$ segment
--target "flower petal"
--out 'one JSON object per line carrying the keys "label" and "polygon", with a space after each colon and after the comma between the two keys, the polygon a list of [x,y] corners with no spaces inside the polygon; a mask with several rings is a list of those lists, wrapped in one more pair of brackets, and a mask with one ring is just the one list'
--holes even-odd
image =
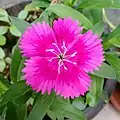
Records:
{"label": "flower petal", "polygon": [[53,87],[54,83],[55,79],[56,80],[58,72],[57,74],[56,66],[57,68],[56,64],[53,63],[55,62],[49,62],[46,58],[36,57],[32,57],[31,59],[27,60],[25,64],[26,66],[23,70],[24,74],[25,73],[24,77],[26,81],[26,83],[32,87],[32,89],[37,91],[37,92],[41,91],[44,94],[46,92],[50,93]]}
{"label": "flower petal", "polygon": [[40,23],[33,24],[31,27],[28,27],[24,34],[22,36],[20,40],[20,44],[19,46],[23,54],[23,56],[27,57],[30,58],[28,57],[39,56],[45,56],[46,52],[47,51],[45,51],[52,42],[55,41],[55,37],[54,33],[52,29],[49,25],[44,22],[42,24]]}
{"label": "flower petal", "polygon": [[91,84],[91,80],[89,76],[84,72],[80,70],[78,66],[72,65],[74,64],[68,63],[66,61],[66,65],[68,70],[64,71],[66,70],[64,70],[58,75],[56,80],[55,83],[55,88],[54,88],[56,93],[58,94],[56,95],[60,95],[64,97],[65,98],[71,98],[69,97],[73,98],[78,97],[85,94],[88,90]]}
{"label": "flower petal", "polygon": [[63,40],[67,46],[74,40],[78,38],[80,34],[81,30],[82,32],[83,27],[79,27],[79,22],[76,20],[72,20],[72,18],[63,18],[65,19],[58,18],[58,20],[55,20],[53,24],[53,29],[56,36],[57,42],[60,47],[63,43]]}
{"label": "flower petal", "polygon": [[91,30],[81,36],[79,40],[72,46],[69,52],[71,51],[74,52],[72,51],[77,51],[77,54],[74,59],[75,59],[77,60],[73,60],[80,66],[80,68],[86,72],[93,72],[93,70],[98,70],[98,66],[99,68],[104,60],[104,57],[103,52],[104,54],[102,46],[101,42],[103,41],[100,39],[99,39],[98,35],[94,34],[93,33]]}
{"label": "flower petal", "polygon": [[48,62],[48,60],[44,58],[36,57],[32,57],[31,59],[27,60],[25,64],[26,66],[23,70],[23,71],[25,74],[24,78],[25,78],[27,84],[31,86],[33,90],[37,91],[37,92],[41,91],[43,95],[45,92],[49,92],[47,93],[50,94],[52,89],[59,95],[64,96],[62,97],[67,98],[71,97],[72,98],[77,97],[84,94],[88,89],[90,85],[91,81],[88,75],[85,73],[81,71],[80,71],[78,67],[73,65],[69,66],[67,71],[65,70],[63,70],[59,75],[58,72],[58,66],[57,61],[52,62]]}

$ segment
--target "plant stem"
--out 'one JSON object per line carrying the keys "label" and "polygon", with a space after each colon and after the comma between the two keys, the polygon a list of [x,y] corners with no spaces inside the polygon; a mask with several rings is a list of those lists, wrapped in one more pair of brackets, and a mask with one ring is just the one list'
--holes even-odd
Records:
{"label": "plant stem", "polygon": [[106,21],[110,28],[114,30],[116,27],[108,20],[104,7],[102,10],[103,14],[103,18],[105,22]]}

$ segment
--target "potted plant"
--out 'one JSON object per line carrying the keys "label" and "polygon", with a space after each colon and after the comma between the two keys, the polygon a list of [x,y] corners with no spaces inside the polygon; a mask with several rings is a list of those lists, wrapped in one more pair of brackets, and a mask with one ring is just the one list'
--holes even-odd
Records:
{"label": "potted plant", "polygon": [[[46,0],[34,0],[18,14],[18,17],[13,17],[9,15],[2,8],[0,14],[0,21],[2,21],[2,30],[3,34],[1,34],[2,38],[1,51],[1,65],[4,67],[1,70],[1,74],[0,89],[1,87],[0,111],[1,119],[14,120],[36,120],[53,119],[51,120],[62,119],[84,120],[93,118],[102,108],[110,96],[116,84],[116,79],[119,79],[119,65],[119,55],[120,54],[113,49],[119,47],[119,26],[115,28],[111,25],[110,21],[107,19],[104,8],[118,8],[120,4],[119,2],[112,3],[111,1],[85,0],[80,1],[74,0],[66,0],[60,1],[56,0],[52,1]],[[21,4],[8,9],[12,15]],[[82,60],[88,62],[93,61],[92,62],[83,67],[79,61]],[[110,31],[106,31],[105,25],[107,25],[111,28]],[[5,60],[6,56],[12,56],[12,59]],[[5,42],[6,38],[10,38],[11,40]],[[58,79],[58,76],[62,78],[70,78],[68,79]],[[56,58],[57,60],[57,67],[53,64],[56,64]],[[80,81],[74,80],[78,77]],[[72,41],[72,44],[68,45],[67,44]],[[69,48],[70,54],[67,54]],[[11,60],[10,65],[7,63]],[[78,57],[76,55],[81,52]],[[80,64],[81,68],[78,69]],[[53,79],[56,74],[58,75]],[[55,42],[57,39],[57,45]],[[9,66],[6,68],[6,64]],[[75,75],[81,75],[76,77]],[[63,80],[62,83],[59,81]],[[44,77],[46,78],[44,82]]]}

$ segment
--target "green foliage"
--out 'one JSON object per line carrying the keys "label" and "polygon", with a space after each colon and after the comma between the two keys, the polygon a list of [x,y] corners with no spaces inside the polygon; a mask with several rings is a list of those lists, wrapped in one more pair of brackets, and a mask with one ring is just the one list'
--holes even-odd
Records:
{"label": "green foliage", "polygon": [[105,63],[103,63],[103,64],[99,69],[99,71],[95,71],[93,74],[100,77],[105,78],[107,78],[116,79],[116,75],[114,69],[112,67]]}
{"label": "green foliage", "polygon": [[46,9],[48,10],[47,11],[53,12],[60,17],[63,17],[61,18],[66,17],[70,17],[70,16],[74,19],[79,20],[82,25],[87,29],[91,28],[92,27],[92,23],[81,13],[77,11],[72,8],[65,5],[61,5],[57,4],[56,5],[52,5]]}
{"label": "green foliage", "polygon": [[16,47],[13,54],[12,59],[10,71],[11,80],[15,83],[17,82],[17,76],[20,63],[22,59],[22,57],[19,49],[17,45]]}
{"label": "green foliage", "polygon": [[117,79],[120,83],[120,59],[119,58],[115,56],[110,54],[106,54],[106,56],[105,54],[106,60],[111,66],[114,70],[116,74],[116,81]]}
{"label": "green foliage", "polygon": [[86,120],[84,113],[83,113],[77,108],[72,105],[71,104],[70,102],[66,100],[59,97],[57,98],[53,101],[53,103],[50,108],[50,110],[54,112],[54,114],[58,117],[65,117],[77,120]]}
{"label": "green foliage", "polygon": [[79,8],[120,8],[120,1],[118,0],[84,0],[79,6]]}
{"label": "green foliage", "polygon": [[[53,120],[64,120],[65,118],[69,118],[73,120],[86,120],[85,116],[84,111],[87,107],[94,107],[98,102],[104,96],[104,78],[111,79],[117,79],[120,83],[120,58],[119,60],[120,52],[111,52],[111,48],[113,48],[120,47],[120,26],[119,26],[106,35],[105,32],[104,26],[107,21],[103,20],[103,14],[102,8],[120,8],[120,1],[118,0],[60,0],[59,3],[61,4],[50,4],[51,0],[34,0],[24,8],[18,15],[18,17],[13,17],[8,15],[8,14],[5,10],[0,8],[0,20],[3,24],[0,27],[0,120],[42,120],[47,115]],[[34,92],[23,80],[23,76],[22,70],[24,67],[24,63],[26,58],[22,57],[21,53],[19,49],[19,39],[24,32],[31,24],[25,21],[32,22],[26,19],[32,14],[32,13],[36,15],[39,10],[39,18],[31,23],[41,22],[45,21],[47,23],[52,27],[53,21],[59,17],[63,18],[66,17],[70,17],[76,20],[79,20],[80,24],[84,27],[83,33],[90,29],[96,34],[103,39],[103,43],[105,55],[105,61],[99,69],[98,71],[94,71],[91,75],[92,82],[88,92],[83,96],[77,98],[71,99],[63,99],[62,97],[58,96],[53,92],[49,95],[47,93],[43,94]],[[12,42],[15,44],[13,41],[18,41],[14,48],[12,48],[12,54],[11,49]],[[4,79],[8,76],[9,77],[9,71],[10,73],[10,79]],[[10,66],[10,72],[9,70],[9,65]],[[6,47],[10,46],[10,48]]]}
{"label": "green foliage", "polygon": [[86,99],[88,105],[89,103],[89,106],[94,107],[98,102],[102,94],[104,82],[104,78],[99,77],[95,76],[91,76],[92,81],[93,79],[92,84],[88,93],[87,94]]}
{"label": "green foliage", "polygon": [[44,117],[47,111],[53,102],[55,97],[55,93],[51,93],[50,95],[45,94],[43,95],[39,95],[37,100],[30,114],[26,120],[34,120],[32,119],[38,120],[42,120]]}

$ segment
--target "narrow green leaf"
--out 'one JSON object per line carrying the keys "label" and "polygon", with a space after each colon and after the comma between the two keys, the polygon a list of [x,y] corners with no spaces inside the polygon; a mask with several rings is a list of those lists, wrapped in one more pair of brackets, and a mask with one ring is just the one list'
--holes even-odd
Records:
{"label": "narrow green leaf", "polygon": [[17,118],[17,120],[24,120],[27,114],[27,109],[26,104],[21,104],[23,105],[16,105]]}
{"label": "narrow green leaf", "polygon": [[59,4],[55,4],[57,5],[52,5],[45,10],[52,12],[53,12],[60,17],[64,18],[65,17],[72,17],[74,19],[79,20],[82,25],[87,29],[91,28],[92,27],[92,23],[82,14],[74,9],[68,6]]}
{"label": "narrow green leaf", "polygon": [[80,97],[81,98],[75,98],[72,103],[73,106],[81,110],[84,110],[86,107],[86,103],[84,102],[84,98]]}
{"label": "narrow green leaf", "polygon": [[104,23],[102,22],[98,22],[100,23],[95,24],[92,28],[91,30],[96,34],[98,34],[100,37],[104,31]]}
{"label": "narrow green leaf", "polygon": [[103,90],[104,80],[104,78],[99,77],[95,76],[91,76],[92,82],[92,84],[89,91],[91,94],[97,97],[101,97],[100,96]]}
{"label": "narrow green leaf", "polygon": [[13,25],[22,33],[26,30],[28,26],[29,26],[31,25],[27,22],[23,20],[19,19],[15,17],[11,17],[11,19],[12,25]]}
{"label": "narrow green leaf", "polygon": [[28,91],[30,90],[29,85],[28,87],[25,83],[25,81],[21,81],[17,83],[10,86],[10,87],[6,92],[3,97],[1,104],[0,102],[0,107],[1,107],[6,104],[10,101],[11,101],[23,95]]}
{"label": "narrow green leaf", "polygon": [[49,111],[48,109],[47,114],[51,119],[52,120],[56,120],[56,115],[54,114],[55,113],[50,110]]}
{"label": "narrow green leaf", "polygon": [[64,99],[60,98],[56,98],[53,102],[53,103],[50,108],[50,110],[54,112],[54,114],[56,114],[58,116],[70,118],[73,120],[86,120],[86,118],[83,112],[82,112],[78,109],[72,105],[71,104],[71,103]]}
{"label": "narrow green leaf", "polygon": [[53,93],[49,94],[51,95],[43,94],[45,95],[40,95],[37,100],[36,103],[33,108],[30,114],[26,120],[35,120],[33,119],[38,120],[43,120],[43,119],[45,115],[52,103],[55,97],[55,94]]}
{"label": "narrow green leaf", "polygon": [[6,34],[8,30],[9,27],[7,26],[0,26],[0,35]]}
{"label": "narrow green leaf", "polygon": [[[116,44],[119,42],[116,42],[116,38],[120,38],[120,33],[119,35],[120,31],[120,25],[110,33],[108,35],[105,41],[103,41],[103,45],[105,50],[106,50],[112,47],[113,45],[111,44],[117,45]],[[112,41],[112,44],[111,43],[110,41]],[[115,40],[115,44],[114,42]]]}
{"label": "narrow green leaf", "polygon": [[120,1],[118,0],[85,0],[80,4],[79,8],[120,8]]}
{"label": "narrow green leaf", "polygon": [[20,11],[20,13],[18,14],[18,18],[21,19],[25,20],[24,19],[28,16],[28,12],[29,11],[24,10]]}
{"label": "narrow green leaf", "polygon": [[0,60],[0,72],[3,72],[6,66],[6,64],[4,60]]}
{"label": "narrow green leaf", "polygon": [[17,82],[17,78],[18,70],[22,57],[19,49],[16,45],[16,47],[13,54],[12,59],[12,61],[10,69],[10,75],[11,79],[14,83]]}
{"label": "narrow green leaf", "polygon": [[116,80],[120,81],[120,59],[117,57],[110,54],[106,54],[105,57],[106,57],[106,61],[111,65],[114,70],[116,74]]}
{"label": "narrow green leaf", "polygon": [[19,66],[17,74],[17,79],[18,81],[21,80],[22,74],[22,70],[24,67],[25,58],[22,58],[20,63]]}
{"label": "narrow green leaf", "polygon": [[100,77],[105,78],[116,79],[116,75],[114,69],[112,67],[105,63],[102,63],[104,64],[100,67],[99,71],[95,71],[93,74]]}
{"label": "narrow green leaf", "polygon": [[17,120],[17,114],[15,106],[12,102],[9,102],[7,105],[6,117],[5,120]]}
{"label": "narrow green leaf", "polygon": [[117,47],[120,47],[120,36],[115,36],[115,37],[109,40],[109,42],[113,45]]}
{"label": "narrow green leaf", "polygon": [[10,33],[15,36],[20,37],[21,35],[21,34],[17,28],[13,25],[11,26],[10,27]]}
{"label": "narrow green leaf", "polygon": [[5,54],[2,48],[0,46],[0,59],[3,59],[5,56]]}

